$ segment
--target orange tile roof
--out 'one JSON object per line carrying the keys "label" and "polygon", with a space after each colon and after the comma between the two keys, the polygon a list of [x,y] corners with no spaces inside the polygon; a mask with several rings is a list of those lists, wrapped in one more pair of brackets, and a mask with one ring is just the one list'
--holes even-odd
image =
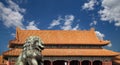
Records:
{"label": "orange tile roof", "polygon": [[44,54],[42,55],[49,56],[56,56],[54,55],[59,56],[113,56],[119,54],[117,53],[109,50],[103,49],[45,49],[42,53]]}
{"label": "orange tile roof", "polygon": [[[117,53],[109,50],[103,49],[44,49],[42,52],[43,56],[115,56],[119,54]],[[3,55],[8,56],[17,56],[21,53],[22,49],[19,49],[15,48],[17,49],[12,49],[3,53]]]}
{"label": "orange tile roof", "polygon": [[11,40],[10,42],[10,46],[12,44],[23,44],[25,41],[27,37],[32,36],[39,36],[42,40],[44,43],[45,44],[81,44],[96,45],[105,45],[109,43],[109,41],[99,40],[96,35],[94,30],[92,29],[88,31],[84,30],[84,31],[77,30],[73,31],[74,30],[70,31],[72,30],[22,30],[18,28],[16,30],[16,39],[15,40]]}
{"label": "orange tile roof", "polygon": [[0,59],[0,65],[2,63],[3,57],[2,59],[3,56],[1,54]]}
{"label": "orange tile roof", "polygon": [[120,52],[119,55],[115,57],[115,59],[120,60]]}
{"label": "orange tile roof", "polygon": [[118,56],[115,56],[115,58],[113,60],[114,63],[119,64],[120,64],[120,52]]}
{"label": "orange tile roof", "polygon": [[[7,61],[3,59],[3,57],[4,56],[0,55],[0,65],[5,65]],[[4,62],[3,63],[3,61],[4,61]]]}
{"label": "orange tile roof", "polygon": [[120,60],[113,60],[114,63],[119,64],[120,64]]}
{"label": "orange tile roof", "polygon": [[15,48],[4,52],[3,51],[3,55],[7,56],[5,55],[10,56],[18,56],[22,51],[22,49]]}
{"label": "orange tile roof", "polygon": [[6,64],[0,64],[1,65],[8,65]]}

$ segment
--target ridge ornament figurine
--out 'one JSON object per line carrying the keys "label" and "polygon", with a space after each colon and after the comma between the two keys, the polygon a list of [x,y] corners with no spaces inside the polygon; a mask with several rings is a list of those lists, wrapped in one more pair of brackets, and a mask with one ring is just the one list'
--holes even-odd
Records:
{"label": "ridge ornament figurine", "polygon": [[44,48],[42,40],[37,36],[29,36],[26,40],[24,46],[23,44],[23,49],[21,54],[19,56],[15,64],[16,65],[42,65],[42,56],[41,52]]}

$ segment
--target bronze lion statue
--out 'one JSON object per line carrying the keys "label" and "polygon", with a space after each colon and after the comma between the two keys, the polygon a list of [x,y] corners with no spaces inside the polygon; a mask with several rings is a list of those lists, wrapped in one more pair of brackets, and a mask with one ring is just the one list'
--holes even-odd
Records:
{"label": "bronze lion statue", "polygon": [[37,36],[31,36],[27,38],[24,45],[23,44],[23,49],[21,54],[19,56],[15,64],[16,65],[42,65],[42,56],[41,52],[44,48],[44,46],[42,40]]}

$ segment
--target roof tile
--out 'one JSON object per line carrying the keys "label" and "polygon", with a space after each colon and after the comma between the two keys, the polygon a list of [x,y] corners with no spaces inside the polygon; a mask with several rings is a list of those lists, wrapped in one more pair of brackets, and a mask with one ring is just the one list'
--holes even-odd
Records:
{"label": "roof tile", "polygon": [[119,64],[120,64],[120,60],[113,60],[114,63]]}
{"label": "roof tile", "polygon": [[4,56],[0,55],[0,65],[5,65],[7,61],[3,59],[3,57]]}
{"label": "roof tile", "polygon": [[25,42],[26,38],[28,38],[30,36],[39,36],[42,40],[44,43],[45,44],[87,44],[92,45],[90,44],[99,45],[105,45],[109,43],[109,41],[99,40],[96,35],[94,31],[94,30],[85,31],[84,29],[84,31],[76,30],[77,31],[69,30],[23,30],[17,29],[16,35],[16,39],[11,41],[10,40],[10,44],[23,44]]}
{"label": "roof tile", "polygon": [[[115,56],[119,54],[117,53],[109,50],[103,49],[44,49],[42,52],[43,56]],[[17,49],[12,49],[3,53],[5,56],[17,56],[21,53],[22,49],[19,49],[15,48]]]}

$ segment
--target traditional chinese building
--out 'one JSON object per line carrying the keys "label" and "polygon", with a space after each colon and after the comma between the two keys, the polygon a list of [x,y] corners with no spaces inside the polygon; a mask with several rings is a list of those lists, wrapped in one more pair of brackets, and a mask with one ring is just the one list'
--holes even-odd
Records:
{"label": "traditional chinese building", "polygon": [[120,53],[118,56],[114,57],[113,61],[113,65],[120,65]]}
{"label": "traditional chinese building", "polygon": [[[74,31],[66,30],[22,30],[18,28],[16,30],[16,37],[15,39],[10,41],[8,45],[10,49],[2,54],[4,55],[0,56],[0,63],[3,65],[7,63],[7,65],[14,65],[14,63],[21,52],[22,51],[22,47],[27,37],[32,36],[39,36],[42,40],[44,42],[45,48],[42,52],[43,57],[44,65],[111,65],[117,63],[115,62],[119,62],[115,65],[120,65],[119,63],[120,59],[118,55],[119,53],[109,50],[103,48],[103,46],[109,45],[110,41],[107,41],[98,39],[93,28],[90,30],[82,30],[84,31],[78,30]],[[113,63],[114,62],[116,63]]]}

